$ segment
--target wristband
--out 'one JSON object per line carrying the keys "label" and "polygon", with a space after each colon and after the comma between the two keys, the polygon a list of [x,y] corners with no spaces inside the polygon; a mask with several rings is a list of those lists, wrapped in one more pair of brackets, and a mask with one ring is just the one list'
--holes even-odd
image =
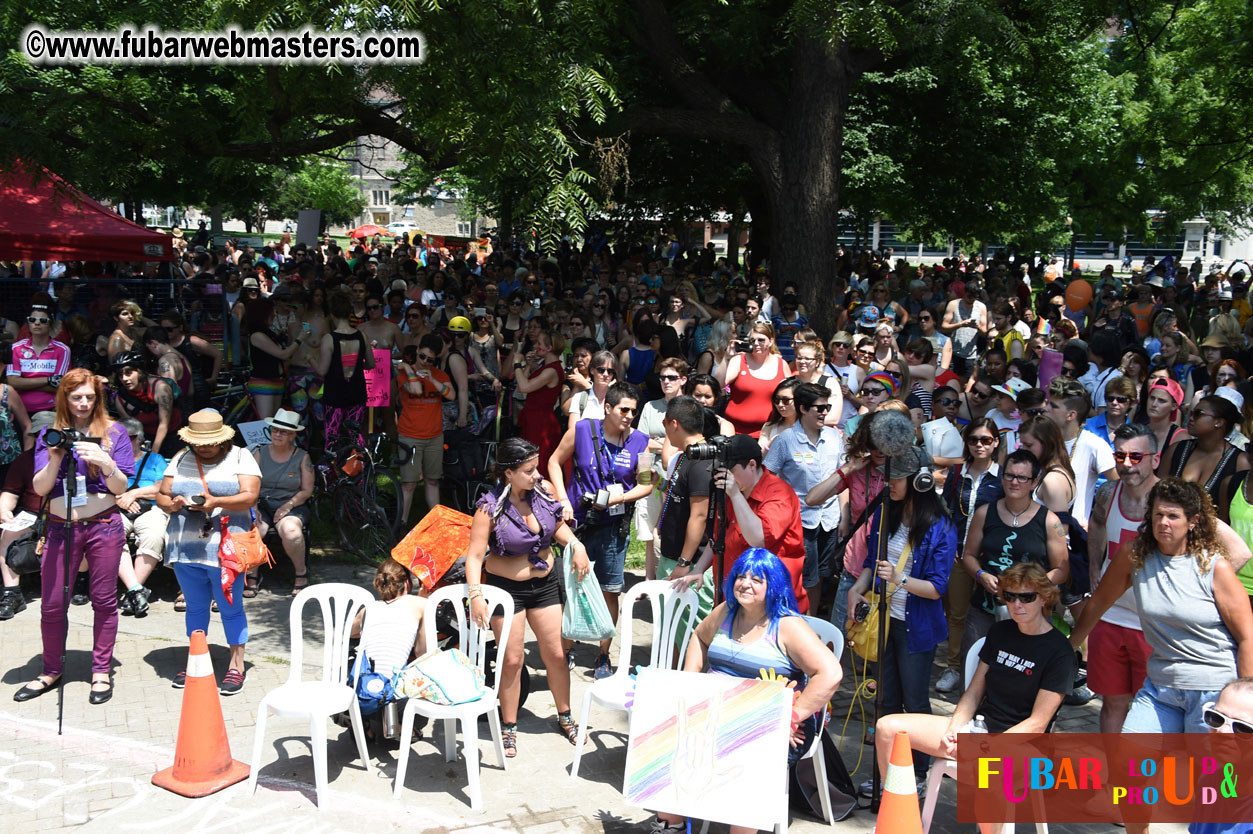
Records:
{"label": "wristband", "polygon": [[980,575],[985,572],[985,571],[981,569],[979,570],[978,570],[974,576],[975,581],[978,582]]}

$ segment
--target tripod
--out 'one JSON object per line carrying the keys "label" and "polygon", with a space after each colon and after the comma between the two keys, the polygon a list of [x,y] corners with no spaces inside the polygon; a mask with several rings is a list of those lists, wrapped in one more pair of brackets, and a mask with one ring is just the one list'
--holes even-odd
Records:
{"label": "tripod", "polygon": [[[69,632],[69,615],[72,579],[77,573],[77,564],[73,562],[74,557],[73,538],[75,525],[71,522],[74,500],[77,496],[78,478],[78,462],[72,446],[66,450],[66,457],[63,463],[65,474],[63,480],[66,511],[66,522],[63,526],[64,576],[62,606],[64,622],[60,660],[61,674],[63,678],[66,673],[67,651]],[[64,681],[58,688],[58,736],[63,733]]]}
{"label": "tripod", "polygon": [[[882,716],[883,706],[883,665],[886,661],[887,631],[889,624],[889,600],[886,591],[888,583],[883,583],[883,587],[878,596],[879,631],[878,636],[878,681],[875,688],[874,713],[876,726]],[[886,514],[886,502],[880,508],[877,549],[874,565],[868,569],[876,571],[873,581],[873,586],[878,588],[880,581],[877,575],[878,562],[887,558]],[[873,813],[878,813],[881,797],[880,775],[877,750],[873,756],[871,809]],[[884,471],[884,484],[880,496],[890,488],[891,478],[891,456],[885,456]],[[876,748],[878,740],[876,731]]]}

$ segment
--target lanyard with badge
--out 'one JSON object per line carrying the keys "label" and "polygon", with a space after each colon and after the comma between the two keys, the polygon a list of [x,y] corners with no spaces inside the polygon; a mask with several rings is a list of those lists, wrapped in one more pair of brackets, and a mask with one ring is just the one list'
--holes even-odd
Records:
{"label": "lanyard with badge", "polygon": [[[604,448],[605,457],[609,457],[608,445],[603,433],[603,421],[592,421],[597,431],[596,442],[594,446],[597,473],[602,484],[606,484],[610,497],[620,497],[625,491],[623,484],[619,483],[613,467],[617,460],[617,455],[612,459],[607,473],[604,469],[601,457],[601,449]],[[608,505],[607,512],[609,516],[622,516],[625,512],[626,506],[623,502]],[[618,455],[627,454],[627,466],[630,466],[629,453],[626,448],[627,441],[632,431],[629,427],[622,437],[622,444]]]}

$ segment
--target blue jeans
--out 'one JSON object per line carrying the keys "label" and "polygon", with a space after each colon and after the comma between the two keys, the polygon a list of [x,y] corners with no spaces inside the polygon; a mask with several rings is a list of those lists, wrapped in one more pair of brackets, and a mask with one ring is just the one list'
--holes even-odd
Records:
{"label": "blue jeans", "polygon": [[856,582],[856,578],[846,571],[842,571],[836,592],[831,615],[831,621],[846,638],[847,634],[845,627],[848,616],[847,604],[848,594]]}
{"label": "blue jeans", "polygon": [[592,563],[594,572],[603,592],[610,593],[620,593],[624,585],[624,570],[630,532],[616,518],[613,523],[597,526],[583,525],[578,528],[576,535],[585,548]]}
{"label": "blue jeans", "polygon": [[243,606],[244,573],[238,574],[232,588],[233,604],[228,604],[221,586],[220,568],[201,564],[179,562],[172,565],[187,605],[185,617],[187,636],[198,630],[208,632],[212,600],[217,601],[227,642],[231,646],[247,644],[249,637],[247,621]]}
{"label": "blue jeans", "polygon": [[[902,712],[928,714],[932,712],[929,695],[930,675],[936,649],[910,653],[907,647],[907,633],[904,622],[900,620],[892,620],[888,633],[886,649],[880,664],[880,680],[883,687],[883,714],[888,715]],[[917,775],[925,778],[930,764],[930,757],[915,751],[914,766]]]}
{"label": "blue jeans", "polygon": [[1221,690],[1187,690],[1156,686],[1148,678],[1134,698],[1122,729],[1123,733],[1204,733],[1209,731],[1202,717],[1202,708],[1206,703],[1216,701]]}
{"label": "blue jeans", "polygon": [[811,588],[819,584],[822,578],[835,575],[835,565],[834,550],[839,537],[838,529],[824,530],[820,527],[802,529],[806,555],[802,572],[802,582],[805,588]]}

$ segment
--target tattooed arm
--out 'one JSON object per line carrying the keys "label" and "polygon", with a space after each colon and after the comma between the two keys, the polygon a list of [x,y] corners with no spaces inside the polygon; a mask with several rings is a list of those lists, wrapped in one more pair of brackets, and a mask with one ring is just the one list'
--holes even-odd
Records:
{"label": "tattooed arm", "polygon": [[1047,537],[1047,552],[1049,563],[1048,577],[1050,582],[1055,585],[1064,585],[1069,578],[1069,547],[1068,532],[1066,527],[1054,512],[1049,511],[1046,519]]}

